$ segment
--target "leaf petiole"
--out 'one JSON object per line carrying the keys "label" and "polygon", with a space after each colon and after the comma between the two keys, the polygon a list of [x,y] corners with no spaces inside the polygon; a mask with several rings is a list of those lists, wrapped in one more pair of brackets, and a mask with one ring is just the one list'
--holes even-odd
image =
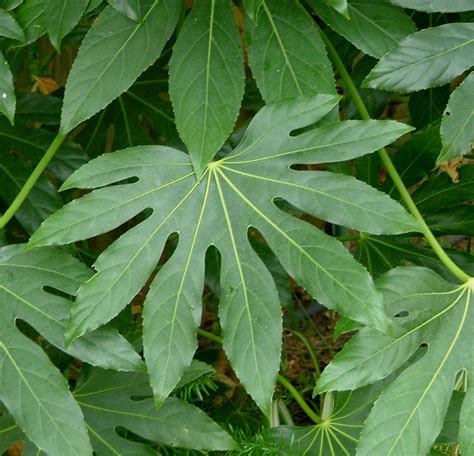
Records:
{"label": "leaf petiole", "polygon": [[7,209],[0,219],[0,229],[3,229],[15,214],[21,206],[34,186],[65,139],[67,135],[58,134],[53,141],[38,164],[33,171],[14,200]]}
{"label": "leaf petiole", "polygon": [[[406,205],[409,210],[419,223],[421,231],[437,256],[453,275],[463,282],[469,281],[472,278],[456,265],[446,253],[430,229],[410,195],[388,154],[383,147],[378,152],[385,167]],[[363,120],[371,120],[371,117],[353,81],[339,55],[329,39],[320,27],[316,24],[320,34],[325,44],[330,59],[333,63],[339,73]]]}

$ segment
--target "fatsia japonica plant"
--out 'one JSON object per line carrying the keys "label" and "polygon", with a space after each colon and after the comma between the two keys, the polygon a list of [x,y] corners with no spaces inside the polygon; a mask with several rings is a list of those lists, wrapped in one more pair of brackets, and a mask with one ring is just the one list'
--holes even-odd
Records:
{"label": "fatsia japonica plant", "polygon": [[[474,3],[469,0],[0,0],[0,209],[0,451],[53,455],[253,454],[413,456],[474,454],[474,337],[474,265],[469,245],[474,226],[472,147],[474,140]],[[309,374],[304,360],[293,377],[289,366],[297,364],[286,336],[300,340],[315,370]]]}

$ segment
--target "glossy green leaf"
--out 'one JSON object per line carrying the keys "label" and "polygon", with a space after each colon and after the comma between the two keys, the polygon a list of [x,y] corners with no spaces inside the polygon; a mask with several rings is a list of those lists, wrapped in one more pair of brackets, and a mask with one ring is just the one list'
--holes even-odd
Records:
{"label": "glossy green leaf", "polygon": [[369,87],[404,92],[413,92],[435,86],[439,86],[447,83],[474,64],[474,23],[452,23],[426,29],[416,33],[403,40],[398,47],[383,57],[365,80],[365,84]]}
{"label": "glossy green leaf", "polygon": [[138,23],[132,21],[109,6],[99,16],[84,39],[70,73],[65,93],[60,132],[66,134],[80,123],[99,111],[129,88],[139,75],[157,59],[175,27],[181,8],[181,1],[169,0],[143,0],[142,5],[143,19]]}
{"label": "glossy green leaf", "polygon": [[347,0],[324,0],[326,4],[330,6],[340,13],[344,15],[345,17],[349,18],[348,5]]}
{"label": "glossy green leaf", "polygon": [[198,0],[183,25],[174,48],[170,64],[170,92],[176,119],[177,128],[189,151],[195,171],[199,177],[206,165],[214,156],[232,131],[240,109],[240,105],[244,91],[244,73],[242,49],[238,28],[232,12],[229,0]]}
{"label": "glossy green leaf", "polygon": [[412,364],[404,370],[382,394],[375,404],[366,422],[357,451],[357,455],[380,454],[426,454],[441,430],[455,383],[457,373],[462,369],[472,369],[472,361],[469,347],[473,344],[471,328],[474,316],[472,310],[472,288],[469,284],[455,286],[445,281],[428,269],[408,267],[394,269],[377,281],[377,288],[383,293],[387,311],[394,316],[395,336],[385,336],[365,328],[351,339],[323,373],[318,383],[317,391],[354,389],[387,376],[406,363],[419,349],[422,344],[427,344],[428,350],[422,350]]}
{"label": "glossy green leaf", "polygon": [[14,40],[23,41],[25,40],[25,35],[23,30],[16,20],[6,11],[0,8],[0,37],[10,38]]}
{"label": "glossy green leaf", "polygon": [[299,455],[316,456],[345,456],[355,454],[356,447],[363,424],[374,402],[382,390],[383,382],[353,391],[330,393],[325,399],[325,415],[323,423],[317,425],[304,427],[284,426],[274,427],[268,432],[280,450],[280,454],[295,456]]}
{"label": "glossy green leaf", "polygon": [[112,244],[96,262],[97,275],[81,287],[67,336],[72,340],[110,320],[137,294],[154,269],[169,234],[179,232],[178,246],[170,259],[159,271],[148,294],[143,315],[145,352],[156,399],[162,401],[174,387],[192,358],[196,347],[195,331],[200,321],[205,253],[209,245],[216,245],[222,257],[220,319],[224,336],[224,347],[237,374],[261,408],[268,414],[279,362],[281,335],[281,314],[276,290],[270,274],[249,244],[247,232],[251,225],[262,234],[286,271],[324,304],[368,325],[387,331],[386,318],[381,310],[381,302],[366,271],[355,262],[343,246],[315,228],[278,209],[271,201],[279,197],[315,216],[369,232],[400,232],[416,230],[417,225],[398,203],[355,179],[326,172],[298,171],[290,169],[291,164],[323,163],[329,160],[347,160],[376,150],[409,130],[406,125],[387,121],[351,121],[327,125],[290,137],[291,130],[314,124],[338,104],[337,96],[321,95],[265,107],[254,118],[237,148],[228,156],[209,165],[203,178],[197,182],[188,156],[174,149],[163,147],[140,147],[102,156],[80,169],[62,187],[102,187],[136,175],[138,182],[98,189],[81,199],[74,201],[48,219],[31,239],[31,245],[46,245],[71,242],[108,231],[148,208],[154,209],[151,215]]}
{"label": "glossy green leaf", "polygon": [[341,35],[365,53],[379,59],[388,52],[397,47],[400,41],[417,30],[415,25],[410,18],[401,8],[391,5],[386,0],[348,0],[347,7],[350,19],[343,16],[320,0],[308,0],[310,4],[318,16],[335,31]]}
{"label": "glossy green leaf", "polygon": [[16,102],[15,94],[13,82],[13,76],[10,69],[8,64],[4,57],[2,52],[0,52],[0,112],[4,114],[13,125],[14,121]]}
{"label": "glossy green leaf", "polygon": [[31,43],[36,40],[46,32],[46,28],[44,24],[44,14],[45,6],[44,4],[45,0],[25,0],[18,8],[15,12],[15,17],[18,23],[22,28],[25,35],[25,41],[21,44],[25,45]]}
{"label": "glossy green leaf", "polygon": [[474,146],[474,75],[472,72],[457,89],[452,93],[442,119],[441,126],[441,135],[443,143],[443,149],[437,159],[438,163],[443,161],[448,160],[470,153]]}
{"label": "glossy green leaf", "polygon": [[141,17],[140,0],[107,0],[110,5],[119,12],[134,21],[138,21]]}
{"label": "glossy green leaf", "polygon": [[279,101],[300,95],[314,95],[318,93],[335,94],[333,71],[323,43],[312,20],[294,0],[264,0],[259,10],[248,47],[249,59],[253,75],[257,82],[258,87],[264,99],[267,103]]}
{"label": "glossy green leaf", "polygon": [[402,6],[402,7],[430,13],[437,12],[451,13],[465,11],[470,11],[474,9],[473,4],[471,0],[389,0],[394,4]]}

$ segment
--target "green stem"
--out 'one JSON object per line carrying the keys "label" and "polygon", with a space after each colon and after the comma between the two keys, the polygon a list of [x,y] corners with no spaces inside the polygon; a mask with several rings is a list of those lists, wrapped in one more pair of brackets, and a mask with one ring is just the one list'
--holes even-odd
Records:
{"label": "green stem", "polygon": [[26,199],[39,178],[42,174],[52,158],[57,151],[67,135],[58,134],[55,138],[46,152],[31,174],[14,200],[0,219],[0,229],[4,228],[15,214]]}
{"label": "green stem", "polygon": [[291,332],[303,342],[306,347],[311,358],[314,366],[315,372],[315,377],[318,378],[321,374],[321,372],[319,366],[319,362],[313,346],[306,336],[298,331],[289,329]]}
{"label": "green stem", "polygon": [[[322,423],[323,421],[320,416],[315,413],[300,394],[297,390],[286,378],[279,374],[277,377],[278,384],[279,382],[293,397],[310,419],[317,424]],[[212,340],[222,345],[223,341],[222,338],[198,327],[197,332],[198,334],[210,340]]]}
{"label": "green stem", "polygon": [[[393,182],[409,210],[419,223],[421,231],[437,256],[453,275],[463,282],[470,280],[470,276],[457,266],[446,253],[436,238],[431,231],[410,195],[384,147],[378,151],[384,165]],[[326,46],[328,54],[340,75],[360,114],[361,118],[369,121],[371,117],[353,81],[336,50],[323,31],[318,27],[321,36]]]}

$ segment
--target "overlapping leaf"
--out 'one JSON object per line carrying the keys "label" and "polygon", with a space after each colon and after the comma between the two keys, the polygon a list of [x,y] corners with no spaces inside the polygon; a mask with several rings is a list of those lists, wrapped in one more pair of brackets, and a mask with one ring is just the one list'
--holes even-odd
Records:
{"label": "overlapping leaf", "polygon": [[[259,7],[259,13],[254,19],[254,25],[248,48],[250,64],[259,89],[264,99],[267,103],[279,101],[300,95],[314,95],[318,93],[335,94],[333,71],[325,50],[324,44],[312,20],[294,0],[264,0]],[[311,54],[310,60],[306,57]]]}
{"label": "overlapping leaf", "polygon": [[327,455],[338,456],[354,455],[361,430],[373,404],[385,385],[390,382],[384,381],[353,391],[330,393],[325,399],[330,405],[325,404],[324,408],[328,407],[327,416],[325,416],[323,422],[317,425],[301,427],[287,426],[280,426],[272,428],[268,433],[280,449],[281,453],[290,456],[323,456]]}
{"label": "overlapping leaf", "polygon": [[[120,373],[95,369],[82,376],[73,394],[75,400],[81,407],[94,451],[99,455],[115,455],[119,454],[136,455],[157,455],[156,451],[151,446],[151,442],[199,450],[227,450],[237,448],[229,435],[199,409],[177,398],[168,398],[158,412],[155,408],[147,375],[136,373]],[[10,415],[0,416],[0,450],[22,436]],[[142,438],[149,443],[133,441],[120,432],[120,428]],[[27,442],[27,449],[33,450],[34,446]],[[36,449],[34,454],[44,454]]]}
{"label": "overlapping leaf", "polygon": [[10,38],[14,40],[22,41],[26,38],[24,32],[16,20],[6,11],[0,8],[0,37]]}
{"label": "overlapping leaf", "polygon": [[13,125],[14,119],[16,102],[15,99],[15,95],[13,83],[13,77],[9,66],[2,52],[0,52],[0,112],[4,114]]}
{"label": "overlapping leaf", "polygon": [[474,64],[474,23],[452,23],[426,29],[411,35],[401,42],[399,46],[381,59],[364,82],[370,87],[403,92],[413,92],[435,86],[439,86],[447,83]]}
{"label": "overlapping leaf", "polygon": [[96,113],[129,88],[139,75],[151,65],[159,56],[164,46],[175,28],[181,8],[181,1],[173,0],[144,0],[141,4],[143,19],[139,22],[133,21],[109,6],[101,13],[83,41],[70,73],[65,93],[61,125],[61,132],[66,134],[73,128]]}
{"label": "overlapping leaf", "polygon": [[62,39],[66,35],[76,26],[88,6],[89,0],[63,0],[59,3],[55,0],[45,0],[45,10],[44,15],[46,28],[52,44],[57,51],[59,52]]}
{"label": "overlapping leaf", "polygon": [[190,362],[196,347],[196,329],[200,321],[205,253],[209,245],[215,245],[222,255],[220,318],[224,337],[224,347],[238,375],[259,406],[268,413],[279,363],[281,336],[281,316],[276,289],[270,274],[249,244],[247,233],[250,226],[259,230],[287,272],[323,303],[361,322],[385,331],[388,327],[380,300],[366,271],[356,263],[342,245],[311,226],[278,209],[272,200],[282,198],[315,216],[369,232],[403,232],[417,229],[417,225],[398,203],[353,178],[326,172],[296,171],[290,165],[345,160],[371,152],[409,130],[404,124],[384,121],[351,121],[327,125],[297,136],[289,135],[292,130],[313,124],[337,106],[337,96],[321,95],[263,108],[255,117],[238,147],[223,160],[210,163],[203,178],[196,181],[188,155],[167,147],[140,147],[102,156],[82,168],[65,183],[64,187],[100,187],[132,177],[138,178],[137,182],[99,189],[79,200],[74,201],[48,219],[30,240],[32,245],[67,243],[108,231],[148,208],[154,209],[151,215],[115,242],[100,256],[95,265],[98,273],[81,287],[67,334],[71,341],[113,318],[138,292],[154,269],[169,234],[179,233],[178,245],[170,260],[161,268],[148,294],[143,315],[145,354],[155,395],[159,403],[169,394]]}
{"label": "overlapping leaf", "polygon": [[379,58],[398,46],[400,40],[417,31],[415,24],[401,8],[391,5],[386,0],[348,0],[347,9],[349,16],[344,17],[322,1],[310,0],[309,2],[316,12],[330,27],[368,55]]}
{"label": "overlapping leaf", "polygon": [[170,65],[170,93],[175,113],[177,127],[181,137],[188,148],[196,173],[200,177],[205,167],[224,143],[233,128],[239,112],[244,89],[244,73],[242,49],[239,31],[228,0],[196,1],[190,14],[184,23],[174,47]]}
{"label": "overlapping leaf", "polygon": [[443,143],[443,149],[440,154],[437,161],[440,162],[452,159],[470,153],[474,146],[474,75],[472,72],[459,87],[452,93],[442,119],[441,128],[441,135]]}
{"label": "overlapping leaf", "polygon": [[23,29],[25,36],[25,41],[21,44],[24,45],[31,43],[40,37],[46,30],[44,23],[44,0],[26,0],[17,8],[15,17],[17,21]]}
{"label": "overlapping leaf", "polygon": [[90,276],[89,270],[68,255],[56,249],[40,249],[27,253],[23,245],[3,247],[0,251],[0,398],[31,440],[48,453],[55,454],[88,455],[90,446],[80,410],[70,394],[65,380],[38,345],[20,332],[15,325],[16,320],[25,321],[53,345],[92,364],[114,369],[135,370],[144,368],[142,362],[130,344],[112,329],[101,329],[72,344],[66,349],[64,345],[64,332],[71,302],[59,295],[44,291],[45,286],[74,296],[80,283]]}
{"label": "overlapping leaf", "polygon": [[454,12],[469,11],[473,10],[473,5],[471,0],[389,0],[394,4],[399,5],[403,7],[431,13],[436,12],[443,12],[447,13]]}
{"label": "overlapping leaf", "polygon": [[[414,363],[403,371],[398,377],[380,396],[366,422],[358,449],[358,455],[426,454],[441,430],[458,373],[464,368],[471,374],[474,364],[472,354],[473,297],[472,281],[462,286],[455,286],[445,281],[432,271],[422,268],[407,267],[394,269],[381,278],[377,284],[384,296],[388,312],[394,316],[395,336],[386,336],[369,329],[363,329],[351,339],[324,372],[318,383],[318,391],[354,389],[386,377],[405,363],[418,351],[418,356]],[[471,420],[464,414],[460,426],[460,441],[466,442],[465,432],[469,432],[464,420]],[[420,348],[425,343],[428,349]]]}

